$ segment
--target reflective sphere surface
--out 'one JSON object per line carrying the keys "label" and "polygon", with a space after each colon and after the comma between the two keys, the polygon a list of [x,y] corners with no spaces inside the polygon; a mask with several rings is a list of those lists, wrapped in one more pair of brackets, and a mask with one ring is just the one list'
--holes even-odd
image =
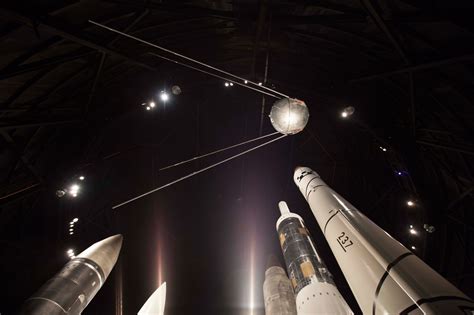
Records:
{"label": "reflective sphere surface", "polygon": [[303,130],[308,122],[309,118],[309,113],[308,109],[306,105],[303,101],[296,99],[286,98],[276,101],[272,107],[270,114],[270,119],[273,126],[277,131],[283,134],[292,135],[298,133]]}
{"label": "reflective sphere surface", "polygon": [[178,95],[181,94],[181,89],[178,85],[174,85],[171,89],[171,90],[174,95]]}

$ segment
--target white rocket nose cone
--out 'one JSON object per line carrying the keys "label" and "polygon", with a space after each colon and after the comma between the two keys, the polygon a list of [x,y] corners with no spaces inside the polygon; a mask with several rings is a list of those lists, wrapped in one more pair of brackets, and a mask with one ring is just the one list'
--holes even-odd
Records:
{"label": "white rocket nose cone", "polygon": [[314,174],[318,176],[319,176],[318,174],[311,169],[310,168],[301,166],[297,166],[295,169],[294,174],[294,182],[298,185],[303,177],[309,174]]}
{"label": "white rocket nose cone", "polygon": [[278,204],[279,209],[281,213],[281,215],[283,215],[287,213],[290,213],[290,211],[285,201],[280,201]]}
{"label": "white rocket nose cone", "polygon": [[121,248],[123,240],[123,236],[120,234],[118,234],[107,238],[94,244],[75,257],[80,258],[84,258],[89,259],[93,261],[100,266],[105,275],[105,278],[107,278],[114,266],[118,258]]}

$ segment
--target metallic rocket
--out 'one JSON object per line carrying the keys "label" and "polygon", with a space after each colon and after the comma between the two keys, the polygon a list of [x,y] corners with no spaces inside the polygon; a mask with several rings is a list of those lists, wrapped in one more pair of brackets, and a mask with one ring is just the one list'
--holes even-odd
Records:
{"label": "metallic rocket", "polygon": [[33,296],[26,300],[20,312],[21,315],[73,315],[80,314],[93,298],[102,286],[113,268],[118,258],[122,244],[123,239],[122,235],[114,235],[96,243],[91,246],[71,260],[63,267],[59,273],[45,283]]}
{"label": "metallic rocket", "polygon": [[263,286],[263,291],[265,307],[265,315],[295,315],[297,314],[294,294],[293,289],[284,269],[280,265],[274,256],[270,256],[265,274],[265,278]]}
{"label": "metallic rocket", "polygon": [[136,315],[162,315],[164,314],[166,299],[166,282],[163,282],[158,288],[148,299]]}
{"label": "metallic rocket", "polygon": [[353,206],[329,187],[320,177],[317,173],[306,167],[298,167],[294,174],[294,181],[307,201],[342,271],[361,309],[364,314],[465,314],[474,310],[474,301],[470,299],[382,229],[361,213]]}
{"label": "metallic rocket", "polygon": [[278,220],[276,226],[280,241],[289,276],[296,294],[296,300],[297,314],[301,315],[332,314],[354,314],[351,310],[335,285],[332,276],[323,261],[319,256],[309,233],[302,219],[299,215],[290,212],[285,202],[281,201],[279,205],[281,216]]}

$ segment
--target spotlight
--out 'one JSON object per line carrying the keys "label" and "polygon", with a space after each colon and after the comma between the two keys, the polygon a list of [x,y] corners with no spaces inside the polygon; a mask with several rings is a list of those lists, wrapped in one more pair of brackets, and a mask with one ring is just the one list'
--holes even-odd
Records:
{"label": "spotlight", "polygon": [[233,83],[231,82],[228,84],[231,86],[233,86]]}
{"label": "spotlight", "polygon": [[262,86],[262,82],[259,82],[258,85],[261,86]]}
{"label": "spotlight", "polygon": [[246,80],[243,82],[246,84],[248,84],[248,81]]}
{"label": "spotlight", "polygon": [[414,250],[417,248],[415,246],[411,246],[411,249]]}
{"label": "spotlight", "polygon": [[77,194],[80,188],[80,186],[76,184],[74,184],[69,188],[69,192],[74,198]]}
{"label": "spotlight", "polygon": [[69,255],[69,253],[73,253],[74,252],[73,249],[69,249],[67,252]]}
{"label": "spotlight", "polygon": [[387,149],[381,146],[378,147],[384,152],[388,151],[387,150]]}
{"label": "spotlight", "polygon": [[407,204],[409,207],[413,207],[415,204],[413,201],[409,200],[408,199]]}
{"label": "spotlight", "polygon": [[57,190],[56,192],[56,196],[60,198],[64,196],[66,193],[66,191],[61,189],[62,190]]}
{"label": "spotlight", "polygon": [[409,232],[411,233],[409,234],[416,235],[419,233],[413,228],[410,228]]}
{"label": "spotlight", "polygon": [[151,108],[154,108],[156,105],[154,101],[152,101],[149,103],[149,107]]}
{"label": "spotlight", "polygon": [[73,229],[71,228],[68,230],[71,232],[73,232]]}
{"label": "spotlight", "polygon": [[146,110],[150,110],[151,109],[148,105],[146,108]]}
{"label": "spotlight", "polygon": [[79,221],[79,219],[77,218],[75,218],[71,221],[75,223]]}
{"label": "spotlight", "polygon": [[69,235],[73,235],[74,233],[75,232],[70,232]]}
{"label": "spotlight", "polygon": [[412,229],[413,227],[413,225],[410,225],[409,228]]}
{"label": "spotlight", "polygon": [[229,85],[228,81],[227,83],[226,81],[224,85],[226,86],[224,87],[226,87],[230,86]]}
{"label": "spotlight", "polygon": [[169,95],[165,92],[161,92],[160,97],[160,99],[164,102],[168,101],[169,99]]}
{"label": "spotlight", "polygon": [[424,224],[423,228],[429,233],[432,233],[437,229],[433,226],[428,224]]}
{"label": "spotlight", "polygon": [[400,171],[398,171],[395,173],[399,176],[402,176],[404,174]]}
{"label": "spotlight", "polygon": [[355,112],[355,108],[352,106],[347,106],[349,107],[344,108],[341,114],[342,117],[345,118],[346,118],[350,116]]}
{"label": "spotlight", "polygon": [[79,179],[80,180],[82,181],[86,178],[84,176],[80,176]]}

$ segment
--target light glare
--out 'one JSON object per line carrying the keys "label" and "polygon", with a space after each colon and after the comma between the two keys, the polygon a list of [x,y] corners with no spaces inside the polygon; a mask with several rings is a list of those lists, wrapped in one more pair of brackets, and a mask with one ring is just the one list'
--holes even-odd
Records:
{"label": "light glare", "polygon": [[410,200],[408,200],[407,203],[407,205],[411,207],[414,206],[414,202]]}
{"label": "light glare", "polygon": [[79,221],[79,219],[77,218],[75,218],[71,221],[75,223]]}
{"label": "light glare", "polygon": [[345,111],[344,110],[341,114],[341,115],[343,118],[347,118],[348,117],[348,113]]}
{"label": "light glare", "polygon": [[169,96],[166,92],[162,92],[160,96],[161,100],[165,102],[169,100]]}
{"label": "light glare", "polygon": [[409,230],[410,234],[415,235],[418,233],[414,228],[412,228]]}

